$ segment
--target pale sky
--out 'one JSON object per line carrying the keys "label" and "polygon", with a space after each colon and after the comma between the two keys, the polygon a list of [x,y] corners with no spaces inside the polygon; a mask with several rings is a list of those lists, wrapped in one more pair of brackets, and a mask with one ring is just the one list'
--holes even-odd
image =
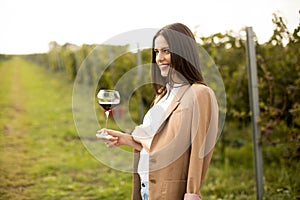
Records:
{"label": "pale sky", "polygon": [[86,44],[100,44],[119,34],[137,29],[150,28],[160,28],[170,23],[179,22],[186,24],[192,31],[196,31],[202,36],[207,36],[219,32],[224,33],[230,30],[238,32],[243,28],[247,26],[251,26],[256,34],[260,43],[267,41],[271,36],[273,32],[272,13],[276,12],[285,19],[289,30],[292,31],[298,26],[300,17],[300,0],[189,0],[153,0],[149,1],[135,0],[0,0],[0,54],[22,54],[44,52],[48,52],[48,45],[50,41],[55,41],[62,45],[68,42],[79,45]]}

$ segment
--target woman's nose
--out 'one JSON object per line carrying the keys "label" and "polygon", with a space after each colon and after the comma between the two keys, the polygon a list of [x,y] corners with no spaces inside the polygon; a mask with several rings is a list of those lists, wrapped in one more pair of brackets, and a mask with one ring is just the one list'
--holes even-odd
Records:
{"label": "woman's nose", "polygon": [[156,56],[156,60],[158,61],[162,61],[164,58],[164,56],[162,52],[158,52]]}

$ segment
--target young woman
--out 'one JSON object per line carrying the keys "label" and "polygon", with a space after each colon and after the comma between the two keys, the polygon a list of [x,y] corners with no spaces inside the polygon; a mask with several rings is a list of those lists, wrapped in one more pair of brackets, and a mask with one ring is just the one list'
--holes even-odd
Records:
{"label": "young woman", "polygon": [[218,129],[218,105],[213,91],[206,85],[201,72],[198,46],[192,33],[188,27],[180,23],[174,23],[166,26],[159,30],[153,39],[152,58],[152,74],[153,86],[156,96],[153,105],[146,114],[142,124],[136,127],[132,133],[128,134],[113,130],[100,130],[106,132],[113,137],[105,141],[109,147],[125,145],[132,146],[135,150],[135,159],[133,184],[133,199],[167,200],[178,200],[187,199],[197,200],[201,199],[200,189],[203,183],[212,155]]}

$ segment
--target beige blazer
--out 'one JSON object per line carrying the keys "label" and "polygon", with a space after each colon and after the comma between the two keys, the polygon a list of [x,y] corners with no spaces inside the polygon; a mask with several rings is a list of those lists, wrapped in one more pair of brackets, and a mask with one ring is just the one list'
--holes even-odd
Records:
{"label": "beige blazer", "polygon": [[[167,110],[160,127],[154,137],[150,137],[141,129],[137,131],[137,135],[133,135],[134,139],[142,144],[145,149],[149,151],[149,200],[176,200],[189,199],[188,196],[197,197],[192,199],[201,199],[200,188],[203,183],[212,155],[213,150],[216,140],[218,129],[218,105],[213,91],[207,86],[200,84],[194,84],[191,86],[187,85],[182,87],[178,92],[176,96]],[[136,172],[139,158],[139,153],[135,152],[133,187],[132,199],[137,200],[141,200],[140,191],[140,181],[139,176]]]}

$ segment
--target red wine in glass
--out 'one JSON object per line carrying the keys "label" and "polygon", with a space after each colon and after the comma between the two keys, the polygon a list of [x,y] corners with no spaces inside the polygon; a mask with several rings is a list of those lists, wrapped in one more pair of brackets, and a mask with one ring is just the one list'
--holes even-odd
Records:
{"label": "red wine in glass", "polygon": [[114,107],[120,103],[120,95],[118,91],[114,90],[101,89],[98,93],[97,96],[98,102],[101,107],[105,110],[106,119],[105,128],[107,128],[107,122],[109,115],[110,112],[113,108]]}
{"label": "red wine in glass", "polygon": [[113,107],[114,107],[119,104],[112,102],[100,102],[99,105],[103,107],[102,108],[106,111],[111,111]]}

